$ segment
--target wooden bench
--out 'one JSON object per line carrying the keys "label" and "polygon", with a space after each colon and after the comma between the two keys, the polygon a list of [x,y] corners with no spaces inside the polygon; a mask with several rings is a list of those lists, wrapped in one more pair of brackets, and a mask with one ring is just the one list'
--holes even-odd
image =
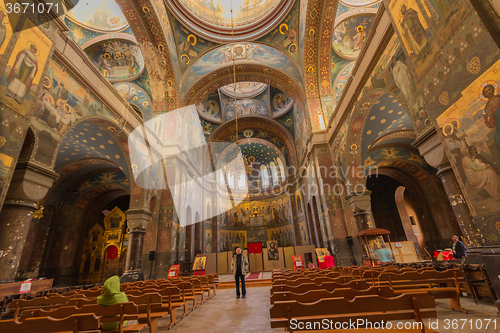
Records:
{"label": "wooden bench", "polygon": [[33,318],[29,318],[21,322],[14,319],[0,321],[0,332],[11,333],[55,333],[53,332],[62,333],[76,333],[80,332],[91,333],[100,333],[100,321],[98,317],[90,313],[84,314],[75,314],[65,318],[57,319],[49,317]]}
{"label": "wooden bench", "polygon": [[114,331],[110,330],[105,332],[114,333],[112,332],[127,333],[136,333],[142,331],[148,324],[139,324],[123,327],[123,322],[131,320],[138,320],[139,307],[132,302],[128,302],[126,303],[119,303],[112,306],[106,307],[98,305],[85,305],[80,308],[72,306],[65,306],[50,310],[38,309],[25,312],[21,318],[23,323],[24,322],[31,318],[42,317],[49,317],[59,319],[66,318],[78,314],[93,314],[98,317],[99,317],[101,324],[105,322],[119,322],[119,330]]}
{"label": "wooden bench", "polygon": [[[414,320],[421,323],[422,327],[421,332],[436,332],[423,327],[423,319],[437,317],[434,298],[426,293],[402,294],[395,297],[387,298],[376,295],[358,296],[351,300],[340,298],[323,299],[312,303],[302,303],[294,300],[290,301],[276,302],[270,308],[271,328],[285,328],[290,332],[297,332],[306,331],[306,329],[294,329],[300,325],[311,325],[301,327],[320,330],[325,319],[335,327],[344,323],[364,321],[365,325],[357,325],[371,328],[369,323],[378,323],[396,320]],[[337,332],[336,328],[331,330],[323,330],[320,332]],[[358,328],[349,332],[360,332]],[[348,331],[349,327],[341,327]],[[379,328],[372,331],[379,332]]]}
{"label": "wooden bench", "polygon": [[346,299],[352,299],[355,297],[363,295],[377,295],[387,297],[393,297],[398,295],[390,288],[386,286],[384,287],[372,287],[363,290],[359,290],[348,288],[337,288],[331,291],[326,290],[324,289],[310,290],[303,293],[296,293],[288,291],[276,292],[270,297],[271,305],[278,301],[284,301],[295,300],[304,303],[308,303],[315,302],[322,299],[329,298],[342,297]]}
{"label": "wooden bench", "polygon": [[353,280],[353,277],[349,276],[339,276],[341,277],[334,278],[324,277],[320,277],[312,279],[308,278],[301,278],[292,280],[284,279],[277,279],[272,282],[272,285],[285,285],[296,286],[305,283],[316,283],[316,284],[320,283],[329,282],[346,283]]}
{"label": "wooden bench", "polygon": [[[460,284],[465,282],[462,271],[456,269],[449,270],[440,272],[436,271],[406,272],[400,274],[386,273],[382,273],[378,278],[377,285],[389,285],[395,292],[400,294],[404,293],[421,292],[427,292],[436,298],[446,298],[450,299],[450,308],[453,310],[458,310],[465,314],[468,312],[460,305],[460,295],[461,291]],[[451,284],[451,286],[441,287],[440,284]]]}
{"label": "wooden bench", "polygon": [[332,291],[337,288],[348,288],[360,290],[363,289],[367,289],[371,286],[366,281],[360,280],[352,280],[347,283],[330,282],[326,282],[318,284],[312,283],[305,283],[297,286],[281,285],[276,285],[271,287],[271,295],[275,292],[282,291],[288,291],[298,293],[302,293],[311,290],[324,289],[330,291]]}

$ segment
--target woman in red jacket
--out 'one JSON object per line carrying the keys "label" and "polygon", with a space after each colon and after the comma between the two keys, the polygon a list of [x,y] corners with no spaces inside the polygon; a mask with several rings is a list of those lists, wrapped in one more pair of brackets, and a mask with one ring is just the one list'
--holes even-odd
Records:
{"label": "woman in red jacket", "polygon": [[328,269],[330,267],[335,267],[335,259],[331,255],[329,251],[328,251],[324,258],[324,261],[325,269]]}

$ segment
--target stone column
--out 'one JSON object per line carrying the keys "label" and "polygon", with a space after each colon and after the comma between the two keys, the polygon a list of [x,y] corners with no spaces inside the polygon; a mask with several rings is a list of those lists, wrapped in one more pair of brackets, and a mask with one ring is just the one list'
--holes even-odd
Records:
{"label": "stone column", "polygon": [[14,172],[0,215],[0,281],[10,281],[14,280],[20,261],[23,251],[33,214],[38,209],[37,204],[45,195],[59,175],[50,170],[42,168],[29,162],[24,163],[18,163]]}
{"label": "stone column", "polygon": [[346,200],[350,206],[354,214],[357,224],[359,232],[360,231],[375,227],[374,219],[371,210],[371,191],[365,190],[362,194],[358,194],[353,192],[346,196]]}
{"label": "stone column", "polygon": [[473,219],[468,206],[465,200],[455,175],[449,162],[447,162],[437,166],[437,175],[441,180],[447,194],[463,235],[469,247],[469,253],[474,249],[481,248],[483,244],[482,236]]}
{"label": "stone column", "polygon": [[145,279],[142,270],[142,256],[144,240],[145,230],[152,216],[152,213],[144,209],[130,209],[126,211],[127,219],[127,223],[129,230],[129,237],[126,257],[125,270],[121,278],[121,282],[131,282]]}
{"label": "stone column", "polygon": [[434,130],[420,137],[412,145],[417,148],[428,164],[437,169],[437,175],[441,180],[463,235],[469,247],[469,255],[479,254],[483,244],[482,236],[475,223],[457,180],[447,156],[443,145],[435,129]]}

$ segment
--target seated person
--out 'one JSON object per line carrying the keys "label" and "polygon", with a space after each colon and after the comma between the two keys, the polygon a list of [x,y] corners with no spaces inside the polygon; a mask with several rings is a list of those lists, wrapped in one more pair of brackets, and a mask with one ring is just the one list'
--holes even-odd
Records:
{"label": "seated person", "polygon": [[[97,300],[97,304],[103,306],[107,307],[112,306],[118,303],[124,303],[129,301],[124,292],[120,292],[120,282],[119,277],[115,275],[106,280],[103,286],[103,295],[98,296]],[[115,322],[102,322],[102,330],[119,330],[119,321]],[[127,322],[125,321],[123,326],[127,326]]]}

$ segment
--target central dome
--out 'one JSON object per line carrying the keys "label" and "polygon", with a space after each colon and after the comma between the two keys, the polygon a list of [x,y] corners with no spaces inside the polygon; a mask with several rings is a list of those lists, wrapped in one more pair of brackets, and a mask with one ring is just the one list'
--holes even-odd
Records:
{"label": "central dome", "polygon": [[[285,18],[293,5],[294,0],[165,0],[172,13],[184,24],[189,28],[193,29],[206,38],[215,42],[230,42],[234,40],[236,42],[250,39],[254,39],[263,35],[271,30]],[[233,13],[233,17],[231,20],[231,6]],[[234,35],[230,34],[234,26]]]}
{"label": "central dome", "polygon": [[245,81],[247,82],[239,82],[227,85],[220,89],[229,97],[234,97],[235,93],[237,98],[244,98],[253,97],[261,93],[266,89],[268,85],[264,83],[256,82],[251,82]]}
{"label": "central dome", "polygon": [[254,23],[271,12],[276,8],[280,1],[281,0],[193,0],[180,0],[181,3],[194,15],[210,24],[218,25],[226,27],[231,27],[231,3],[233,10],[233,22],[235,28],[247,25]]}

